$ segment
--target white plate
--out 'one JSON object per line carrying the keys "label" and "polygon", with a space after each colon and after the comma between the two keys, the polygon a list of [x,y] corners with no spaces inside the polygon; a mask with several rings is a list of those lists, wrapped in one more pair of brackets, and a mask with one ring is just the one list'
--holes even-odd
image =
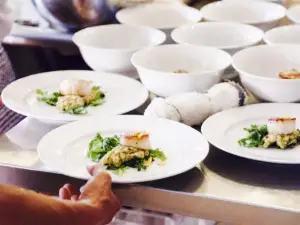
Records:
{"label": "white plate", "polygon": [[96,133],[100,131],[103,136],[109,136],[118,135],[123,133],[144,130],[150,132],[152,145],[155,148],[159,148],[164,151],[167,157],[166,166],[151,165],[146,171],[139,171],[131,169],[121,176],[111,173],[113,182],[118,183],[129,183],[150,181],[170,177],[188,171],[204,160],[208,153],[209,147],[208,143],[200,132],[188,126],[174,121],[138,116],[124,115],[126,116],[96,117],[69,124],[56,129],[46,135],[41,141],[38,146],[38,155],[43,163],[61,173],[70,176],[83,179],[88,179],[89,177],[86,167],[90,162],[86,157],[89,142],[93,139]]}
{"label": "white plate", "polygon": [[[23,115],[28,116],[47,121],[62,121],[67,122],[74,121],[92,116],[101,115],[113,115],[122,114],[134,110],[143,104],[148,99],[148,91],[140,82],[121,75],[89,71],[57,71],[55,72],[43,73],[23,78],[16,81],[7,86],[3,91],[2,94],[3,103],[10,109]],[[59,91],[59,86],[62,80],[70,79],[72,78],[90,80],[94,82],[95,85],[100,85],[106,95],[106,101],[103,105],[88,108],[88,115],[73,115],[59,112],[55,107],[47,105],[46,103],[40,102],[36,99],[36,89],[55,91]]]}
{"label": "white plate", "polygon": [[287,150],[268,149],[256,148],[247,148],[239,146],[237,142],[240,139],[246,136],[246,134],[243,128],[248,127],[252,124],[267,124],[268,118],[273,117],[297,117],[297,128],[300,129],[300,119],[299,114],[300,108],[300,104],[284,103],[267,103],[263,104],[258,104],[226,110],[212,116],[205,121],[202,126],[202,133],[211,144],[224,151],[241,157],[261,161],[274,163],[291,164],[300,164],[300,146]]}

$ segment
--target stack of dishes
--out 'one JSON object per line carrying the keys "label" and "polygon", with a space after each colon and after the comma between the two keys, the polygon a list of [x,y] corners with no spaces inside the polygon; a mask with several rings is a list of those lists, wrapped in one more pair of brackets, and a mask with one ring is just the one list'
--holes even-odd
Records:
{"label": "stack of dishes", "polygon": [[[286,9],[275,1],[241,1],[228,0],[209,4],[198,10],[177,2],[146,4],[121,10],[117,14],[117,18],[122,24],[97,26],[85,29],[74,34],[73,40],[79,48],[85,61],[94,71],[60,71],[34,75],[18,80],[6,87],[2,94],[3,103],[13,111],[49,123],[62,124],[69,123],[47,134],[39,144],[38,151],[41,161],[61,173],[80,178],[89,178],[86,168],[89,163],[95,163],[111,173],[114,182],[123,183],[149,181],[177,175],[190,169],[204,160],[208,153],[209,144],[200,133],[192,128],[177,122],[151,117],[120,115],[138,109],[148,98],[148,90],[161,97],[167,97],[189,92],[205,92],[220,81],[226,69],[233,67],[239,74],[242,84],[260,100],[278,103],[261,104],[226,110],[210,117],[203,125],[202,132],[211,143],[223,150],[239,156],[263,161],[281,163],[299,163],[297,148],[286,154],[277,150],[266,151],[259,148],[276,147],[282,149],[298,146],[300,138],[300,131],[296,129],[295,123],[299,106],[290,102],[300,101],[300,64],[299,25],[274,28],[285,14]],[[259,138],[243,137],[242,133],[245,126],[250,133],[259,134]],[[289,10],[288,17],[296,23],[297,7]],[[125,76],[133,76],[138,74],[141,82]],[[263,38],[268,45],[260,45]],[[231,89],[237,93],[238,85]],[[273,28],[264,35],[263,30],[268,30]],[[245,149],[252,146],[259,149]],[[203,16],[206,21],[200,23]]]}

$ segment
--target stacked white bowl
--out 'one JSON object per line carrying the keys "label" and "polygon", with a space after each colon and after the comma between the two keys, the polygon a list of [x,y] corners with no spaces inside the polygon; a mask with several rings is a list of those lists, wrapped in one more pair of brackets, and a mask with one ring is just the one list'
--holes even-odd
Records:
{"label": "stacked white bowl", "polygon": [[268,44],[300,44],[300,25],[286,25],[288,26],[283,26],[272,29],[265,33],[264,38],[264,42]]}
{"label": "stacked white bowl", "polygon": [[286,10],[282,5],[266,1],[256,1],[258,0],[250,1],[230,1],[226,1],[214,2],[206,5],[202,7],[201,12],[205,20],[209,21],[236,22],[243,23],[255,26],[265,31],[275,27],[284,16],[285,18]]}
{"label": "stacked white bowl", "polygon": [[73,39],[74,43],[78,46],[85,62],[95,71],[116,72],[128,74],[134,74],[134,68],[130,61],[133,54],[141,49],[161,44],[166,40],[166,36],[162,31],[152,28],[144,26],[126,25],[114,24],[116,25],[106,25],[87,28],[80,31],[74,34]]}
{"label": "stacked white bowl", "polygon": [[[101,71],[118,72],[124,74],[128,71],[137,71],[142,83],[153,93],[160,96],[166,97],[181,93],[194,91],[203,92],[207,90],[213,85],[219,82],[225,70],[231,68],[231,55],[234,55],[234,68],[240,75],[243,84],[259,98],[267,101],[286,102],[300,100],[300,93],[294,97],[290,94],[284,94],[284,90],[274,94],[274,89],[282,87],[294,89],[294,83],[280,80],[276,77],[280,72],[294,68],[298,68],[296,53],[291,53],[295,60],[291,64],[289,54],[292,47],[281,47],[255,46],[261,43],[264,35],[263,30],[268,30],[278,24],[279,20],[285,16],[286,10],[281,4],[272,3],[277,0],[224,0],[219,2],[210,3],[198,10],[177,2],[144,4],[118,11],[116,18],[123,24],[93,27],[85,29],[74,35],[74,41],[79,47],[83,57],[89,66],[95,70]],[[277,28],[265,34],[265,41],[270,44],[278,42],[280,34],[285,29],[298,34],[300,27],[290,26],[286,28]],[[202,15],[208,22],[197,23],[202,19]],[[172,42],[176,44],[160,45]],[[283,59],[277,55],[279,51]]]}
{"label": "stacked white bowl", "polygon": [[242,84],[258,98],[265,101],[276,102],[295,102],[300,101],[300,79],[279,79],[279,73],[295,69],[300,71],[300,45],[278,44],[273,45],[264,45],[252,47],[241,51],[234,55],[232,64],[235,69],[239,72]]}
{"label": "stacked white bowl", "polygon": [[230,2],[236,1],[234,2],[240,1],[238,2],[243,1],[266,1],[275,3],[283,5],[286,5],[284,4],[290,0],[222,0],[225,1],[232,1]]}
{"label": "stacked white bowl", "polygon": [[173,44],[169,45],[163,45],[154,47],[139,51],[133,55],[132,60],[133,65],[137,68],[139,74],[142,82],[146,87],[149,90],[156,95],[166,97],[186,92],[196,91],[199,92],[205,92],[213,85],[220,82],[223,71],[231,65],[231,56],[227,53],[219,49],[211,47],[186,45],[180,45]]}
{"label": "stacked white bowl", "polygon": [[123,9],[116,13],[116,17],[119,22],[123,24],[148,26],[154,28],[162,30],[167,35],[167,39],[166,44],[172,43],[172,40],[170,38],[170,34],[173,29],[187,23],[194,23],[198,22],[202,20],[202,16],[199,10],[188,6],[184,4],[177,1],[164,1],[160,2],[147,4],[142,4],[138,6],[134,7],[128,8]]}
{"label": "stacked white bowl", "polygon": [[287,14],[287,18],[288,16],[289,20],[293,22],[293,23],[300,24],[300,5],[295,5],[297,6],[294,6],[288,9]]}
{"label": "stacked white bowl", "polygon": [[180,27],[174,30],[171,35],[173,40],[177,43],[182,44],[195,45],[216,47],[225,51],[232,55],[239,51],[243,49],[257,44],[262,41],[264,33],[262,30],[253,26],[239,23],[227,22],[202,22],[204,23],[192,24],[187,24]]}

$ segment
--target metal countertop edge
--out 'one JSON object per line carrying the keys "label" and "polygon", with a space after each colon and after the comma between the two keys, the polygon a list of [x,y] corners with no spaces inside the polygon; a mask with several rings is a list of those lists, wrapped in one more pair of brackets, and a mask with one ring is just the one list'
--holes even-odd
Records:
{"label": "metal countertop edge", "polygon": [[271,208],[239,202],[236,202],[224,199],[219,199],[214,197],[195,194],[196,195],[173,191],[166,191],[161,189],[137,185],[123,186],[125,185],[114,188],[115,193],[117,194],[125,205],[141,208],[151,209],[156,211],[200,218],[236,224],[251,225],[255,224],[264,225],[282,225],[286,224],[291,225],[300,225],[300,213],[292,210],[282,209],[273,207]]}

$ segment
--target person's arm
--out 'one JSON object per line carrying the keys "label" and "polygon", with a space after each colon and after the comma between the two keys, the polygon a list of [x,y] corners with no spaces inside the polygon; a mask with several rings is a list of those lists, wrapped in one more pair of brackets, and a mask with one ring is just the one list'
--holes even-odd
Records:
{"label": "person's arm", "polygon": [[97,176],[86,185],[83,192],[80,196],[78,201],[64,200],[40,194],[34,192],[11,186],[0,186],[0,225],[35,225],[39,224],[44,225],[103,225],[109,223],[115,214],[119,210],[120,204],[111,191],[111,184],[110,177],[104,173]]}

